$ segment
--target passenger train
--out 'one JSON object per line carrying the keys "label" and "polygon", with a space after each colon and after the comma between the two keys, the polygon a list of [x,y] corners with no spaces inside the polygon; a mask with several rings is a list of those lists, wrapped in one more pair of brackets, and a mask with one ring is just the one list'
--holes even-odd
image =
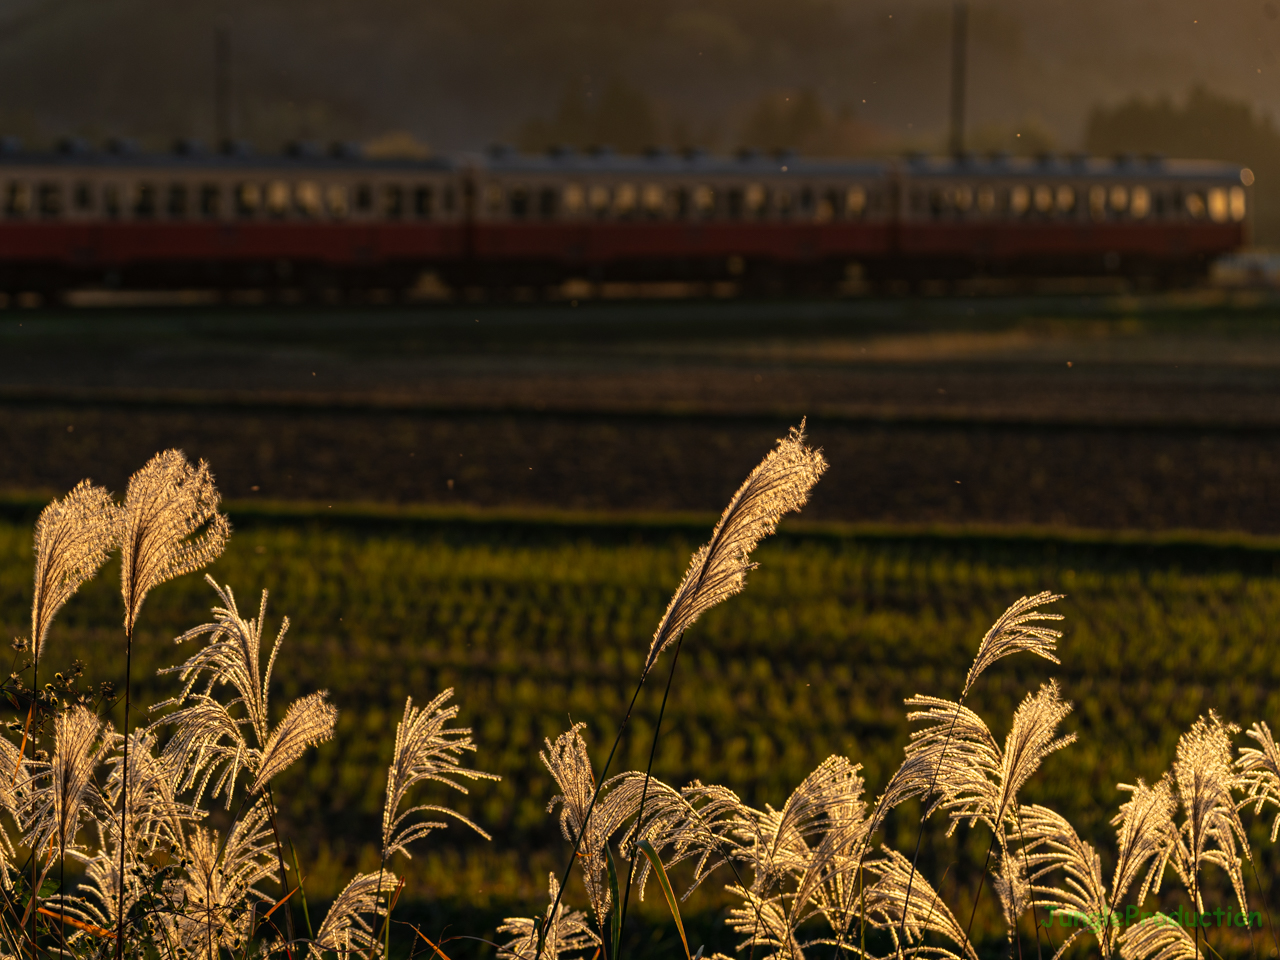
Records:
{"label": "passenger train", "polygon": [[1214,162],[1147,158],[912,156],[898,160],[822,160],[746,151],[735,157],[653,151],[641,156],[561,150],[537,157],[504,150],[415,161],[368,160],[355,148],[294,145],[281,155],[257,155],[239,143],[211,153],[188,140],[169,154],[142,153],[119,141],[100,152],[73,140],[51,153],[27,153],[14,141],[0,140],[0,293],[52,296],[84,288],[278,290],[329,298],[374,289],[403,293],[433,274],[446,290],[549,290],[568,281],[728,283],[743,291],[825,290],[850,279],[905,288],[920,282],[981,277],[1122,276],[1166,285],[1195,279],[1218,257],[1245,243],[1253,174],[1238,166]]}

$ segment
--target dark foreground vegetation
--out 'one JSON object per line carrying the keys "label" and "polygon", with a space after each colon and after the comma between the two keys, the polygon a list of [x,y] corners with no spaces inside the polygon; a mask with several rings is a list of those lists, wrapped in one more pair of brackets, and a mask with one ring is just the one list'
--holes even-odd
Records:
{"label": "dark foreground vegetation", "polygon": [[[1080,742],[1048,759],[1023,798],[1059,809],[1087,839],[1106,845],[1119,782],[1157,778],[1171,761],[1178,735],[1210,707],[1238,722],[1280,718],[1280,675],[1268,648],[1280,608],[1280,546],[1253,541],[862,534],[793,523],[756,554],[761,564],[745,593],[712,612],[689,633],[653,772],[673,785],[694,779],[730,785],[750,804],[780,804],[816,763],[836,752],[863,764],[869,785],[880,784],[899,763],[908,731],[901,700],[915,693],[956,694],[982,632],[1012,599],[1046,588],[1067,594],[1061,668],[1023,657],[997,664],[969,702],[1000,736],[1023,693],[1051,674],[1077,709],[1064,724]],[[457,806],[496,836],[490,845],[457,829],[438,836],[404,867],[418,916],[456,932],[490,937],[496,918],[541,909],[548,869],[562,870],[565,848],[544,805],[556,791],[537,757],[543,741],[584,720],[593,752],[609,746],[656,621],[708,523],[527,521],[274,514],[248,509],[232,515],[237,532],[211,574],[237,588],[245,605],[261,585],[271,587],[271,621],[286,611],[294,624],[276,672],[279,702],[325,687],[341,711],[336,737],[277,783],[286,832],[313,861],[302,865],[311,898],[332,897],[353,869],[375,869],[383,773],[403,699],[453,686],[480,749],[472,765],[503,775],[502,783],[480,783]],[[81,659],[89,681],[123,680],[114,561],[64,611],[46,657],[54,670]],[[151,703],[177,681],[154,678],[154,667],[179,660],[171,638],[206,617],[214,595],[193,575],[156,591],[134,643],[135,702]],[[0,604],[9,636],[22,635],[30,590],[30,510],[13,504],[0,525]],[[965,830],[949,842],[933,827],[926,831],[924,872],[965,916],[981,867],[986,838]],[[618,769],[643,769],[662,687],[644,692]],[[690,921],[709,944],[732,945],[718,918],[726,903],[708,886],[686,905]],[[653,889],[635,936],[672,936]],[[916,832],[910,815],[891,822],[887,842],[909,851]],[[1000,939],[998,912],[989,900],[979,913],[979,928]],[[1263,878],[1276,875],[1272,847],[1256,846]]]}

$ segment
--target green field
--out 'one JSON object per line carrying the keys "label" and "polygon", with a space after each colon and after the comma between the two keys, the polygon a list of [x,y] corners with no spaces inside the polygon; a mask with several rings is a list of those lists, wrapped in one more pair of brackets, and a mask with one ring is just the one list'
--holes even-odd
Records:
{"label": "green field", "polygon": [[[1065,724],[1081,741],[1051,758],[1023,797],[1052,804],[1105,845],[1121,781],[1157,777],[1168,766],[1178,734],[1209,707],[1246,726],[1258,718],[1280,723],[1280,663],[1274,653],[1280,612],[1280,546],[1257,541],[1113,539],[1047,535],[911,533],[785,525],[760,551],[747,591],[706,616],[686,637],[654,772],[677,785],[695,777],[731,786],[752,803],[777,805],[820,760],[837,751],[863,763],[873,793],[898,761],[908,731],[900,701],[917,692],[956,697],[978,640],[991,620],[1018,596],[1047,588],[1068,594],[1061,667],[1025,655],[1004,661],[985,676],[971,702],[1001,738],[1023,693],[1055,675],[1078,708]],[[315,688],[327,688],[342,711],[336,741],[322,747],[277,787],[314,898],[332,895],[358,863],[373,864],[382,789],[397,717],[408,694],[422,701],[451,685],[479,746],[474,765],[503,775],[501,784],[481,783],[457,805],[495,835],[488,845],[455,828],[436,836],[406,868],[413,900],[530,911],[545,897],[547,869],[561,869],[566,850],[544,809],[553,790],[537,756],[542,741],[582,719],[601,754],[616,731],[656,621],[711,520],[642,521],[232,512],[237,534],[211,573],[235,588],[243,608],[256,608],[258,589],[271,589],[270,630],[284,613],[293,624],[276,672],[276,706]],[[123,678],[123,650],[115,566],[109,566],[59,616],[46,657],[50,671],[80,657],[90,681]],[[158,589],[147,601],[135,650],[135,703],[174,689],[176,681],[152,675],[182,654],[167,641],[206,618],[213,592],[192,575]],[[33,509],[13,505],[0,518],[0,607],[9,636],[26,635]],[[988,837],[961,832],[958,846],[945,843],[935,825],[925,852],[934,879],[959,855],[943,891],[964,906]],[[661,689],[651,682],[624,748],[626,765],[643,768]],[[890,826],[892,843],[909,849],[915,830],[904,815]],[[710,890],[689,906],[710,916],[720,901]]]}

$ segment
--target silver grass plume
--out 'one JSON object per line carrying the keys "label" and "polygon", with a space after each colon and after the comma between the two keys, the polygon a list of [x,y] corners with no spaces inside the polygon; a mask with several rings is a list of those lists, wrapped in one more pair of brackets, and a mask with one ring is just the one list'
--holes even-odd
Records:
{"label": "silver grass plume", "polygon": [[[960,955],[953,951],[923,944],[923,937],[926,932],[936,933],[958,946],[969,960],[979,959],[963,928],[937,893],[911,866],[910,861],[900,853],[881,846],[882,857],[867,861],[865,869],[878,879],[867,891],[867,918],[877,927],[889,930],[894,939],[895,953],[900,949],[904,955],[928,955],[952,959]],[[906,943],[899,941],[899,930],[904,931]]]}
{"label": "silver grass plume", "polygon": [[960,821],[983,821],[1003,843],[1004,829],[1016,810],[1016,794],[1037,769],[1045,757],[1075,741],[1075,733],[1055,738],[1058,724],[1072,711],[1072,704],[1062,700],[1056,681],[1048,681],[1034,694],[1028,694],[1014,714],[1011,729],[1001,750],[980,717],[958,704],[922,697],[909,698],[907,705],[928,708],[908,715],[908,720],[926,719],[932,725],[913,734],[908,754],[927,752],[938,755],[940,771],[935,788],[942,796],[937,805],[947,810],[952,822],[948,836]]}
{"label": "silver grass plume", "polygon": [[984,636],[967,675],[961,699],[965,700],[981,673],[1001,658],[1022,651],[1032,652],[1054,663],[1060,663],[1056,655],[1056,644],[1063,634],[1059,631],[1040,626],[1039,622],[1065,619],[1061,614],[1042,612],[1038,607],[1059,600],[1064,596],[1044,591],[1033,596],[1022,598],[1014,603],[997,619]]}
{"label": "silver grass plume", "polygon": [[[1110,915],[1114,898],[1109,898],[1100,859],[1093,846],[1081,840],[1073,826],[1057,812],[1039,805],[1023,805],[1019,813],[1020,832],[1025,842],[1021,855],[1015,854],[1021,867],[1026,863],[1030,868],[1029,883],[1034,905],[1050,908],[1051,912],[1074,918],[1074,928],[1054,955],[1055,960],[1084,932],[1091,932],[1099,944],[1100,955],[1105,960],[1114,954],[1116,926],[1105,921]],[[1061,869],[1065,878],[1063,886],[1053,887],[1042,881],[1049,873]],[[1020,911],[1011,919],[1006,909],[1011,935]]]}
{"label": "silver grass plume", "polygon": [[[693,879],[683,898],[688,897],[711,873],[728,862],[749,862],[753,857],[750,846],[744,846],[744,838],[754,837],[754,818],[758,812],[744,804],[732,790],[718,785],[705,785],[696,780],[678,791],[651,777],[643,832],[638,835],[634,825],[624,839],[623,848],[633,848],[640,838],[649,839],[657,850],[670,849],[663,862],[667,868],[689,859],[694,860]],[[649,864],[646,858],[635,875],[643,901]],[[623,775],[642,782],[645,774],[636,772]]]}
{"label": "silver grass plume", "polygon": [[1175,837],[1172,861],[1184,885],[1195,901],[1197,911],[1204,911],[1198,874],[1203,864],[1211,864],[1221,868],[1230,877],[1242,912],[1248,912],[1240,856],[1250,857],[1249,845],[1232,793],[1238,786],[1230,736],[1240,728],[1224,722],[1211,710],[1208,717],[1200,717],[1179,741],[1172,769],[1173,780],[1185,820]]}
{"label": "silver grass plume", "polygon": [[784,513],[799,510],[807,501],[810,491],[828,466],[820,451],[806,447],[803,419],[751,473],[733,496],[714,529],[710,541],[694,553],[684,578],[673,596],[654,635],[644,668],[646,674],[664,650],[705,611],[744,589],[748,572],[756,567],[749,556],[761,539],[772,534]]}
{"label": "silver grass plume", "polygon": [[[138,730],[130,734],[127,764],[127,804],[123,805],[129,856],[151,854],[157,849],[183,844],[186,824],[202,815],[190,805],[177,800],[180,779],[170,757],[163,753],[157,756],[153,753],[156,737],[152,731]],[[106,759],[110,769],[102,795],[114,810],[121,806],[122,777],[125,769],[124,753],[120,750],[125,738],[108,727],[104,736],[117,751]],[[120,820],[111,818],[111,827],[118,831]]]}
{"label": "silver grass plume", "polygon": [[1010,946],[1013,945],[1019,920],[1032,901],[1033,895],[1032,887],[1026,871],[1026,863],[1018,851],[1005,848],[1001,853],[998,869],[993,876],[992,883],[1000,903],[1007,929],[1007,940]]}
{"label": "silver grass plume", "polygon": [[570,909],[560,901],[560,888],[553,872],[549,876],[549,905],[545,916],[536,920],[528,918],[508,918],[497,928],[497,932],[511,935],[512,939],[500,948],[498,954],[499,960],[533,960],[537,956],[540,931],[542,938],[541,954],[554,960],[599,946],[601,940],[591,931],[584,913]]}
{"label": "silver grass plume", "polygon": [[121,511],[107,491],[85,480],[78,484],[60,500],[54,499],[42,511],[34,527],[34,585],[31,634],[33,657],[38,659],[54,617],[83,583],[94,576],[120,541]]}
{"label": "silver grass plume", "polygon": [[1150,788],[1140,779],[1133,785],[1119,784],[1118,788],[1132,795],[1111,822],[1117,829],[1118,856],[1112,882],[1113,902],[1118,902],[1125,897],[1133,884],[1143,875],[1138,892],[1131,900],[1141,904],[1153,889],[1158,890],[1160,878],[1173,851],[1173,843],[1176,832],[1173,817],[1176,806],[1171,778],[1166,774]]}
{"label": "silver grass plume", "polygon": [[1126,960],[1199,960],[1198,944],[1184,928],[1173,920],[1163,916],[1154,916],[1127,927],[1118,938],[1121,956]]}
{"label": "silver grass plume", "polygon": [[32,764],[33,773],[20,818],[26,829],[25,844],[34,851],[48,851],[49,862],[66,853],[67,845],[74,845],[76,835],[85,821],[95,818],[98,812],[93,801],[98,800],[94,773],[111,745],[111,737],[104,737],[101,723],[92,711],[77,705],[56,715],[54,721],[54,755],[48,764]]}
{"label": "silver grass plume", "polygon": [[272,836],[265,805],[259,801],[234,822],[225,840],[215,830],[197,827],[181,849],[185,866],[181,882],[171,886],[168,892],[176,907],[172,916],[175,937],[185,953],[211,960],[216,960],[223,948],[234,949],[249,938],[250,904],[268,898],[255,889],[255,884],[273,875]]}
{"label": "silver grass plume", "polygon": [[369,952],[376,954],[381,950],[372,926],[365,915],[372,915],[374,922],[383,914],[386,897],[397,885],[397,878],[387,870],[373,873],[360,874],[353,878],[334,901],[321,924],[309,949],[309,956],[318,960],[327,952],[334,952],[340,960],[349,960],[353,956]]}
{"label": "silver grass plume", "polygon": [[300,758],[307,748],[327,741],[332,738],[338,712],[327,700],[327,691],[319,691],[295,700],[288,708],[284,717],[272,732],[262,750],[256,777],[249,789],[251,794],[263,790],[270,780]]}
{"label": "silver grass plume", "polygon": [[204,567],[221,554],[231,531],[228,519],[217,511],[221,500],[205,461],[193,468],[181,451],[172,449],[156,455],[129,479],[124,506],[121,531],[122,581],[126,631],[131,633],[147,593],[163,582]]}
{"label": "silver grass plume", "polygon": [[756,947],[763,948],[760,960],[804,960],[804,945],[796,936],[796,926],[788,915],[782,895],[766,897],[755,890],[747,890],[735,884],[726,887],[726,891],[740,897],[745,901],[743,905],[730,908],[726,922],[735,932],[746,937],[738,946],[739,951],[749,947],[752,956],[756,956]]}
{"label": "silver grass plume", "polygon": [[412,697],[407,699],[403,716],[397,728],[393,759],[388,771],[381,835],[383,863],[398,851],[409,858],[408,844],[447,824],[440,822],[406,822],[414,814],[425,812],[445,815],[464,823],[486,839],[491,837],[470,819],[446,807],[437,805],[416,805],[401,813],[399,809],[409,790],[417,784],[428,781],[444,784],[466,795],[468,791],[458,778],[499,781],[500,776],[460,766],[459,756],[477,750],[471,738],[471,729],[445,726],[458,715],[458,705],[444,706],[455,692],[449,687],[424,707],[413,707]]}
{"label": "silver grass plume", "polygon": [[[616,798],[602,790],[599,801],[592,807],[595,790],[595,779],[586,744],[581,734],[586,725],[579,722],[554,741],[545,740],[546,750],[539,755],[562,792],[550,800],[547,810],[552,813],[559,805],[562,834],[566,840],[577,844],[585,887],[598,921],[603,924],[611,906],[612,898],[604,876],[606,868],[606,848],[610,839],[637,812],[638,790],[632,803],[624,802],[623,795]],[[585,822],[588,826],[579,843]]]}
{"label": "silver grass plume", "polygon": [[1254,804],[1254,815],[1260,815],[1269,803],[1279,808],[1271,826],[1270,839],[1273,844],[1280,833],[1280,750],[1273,738],[1268,725],[1264,722],[1256,722],[1245,734],[1258,743],[1258,747],[1240,747],[1238,763],[1240,787],[1244,790],[1247,799],[1243,805]]}

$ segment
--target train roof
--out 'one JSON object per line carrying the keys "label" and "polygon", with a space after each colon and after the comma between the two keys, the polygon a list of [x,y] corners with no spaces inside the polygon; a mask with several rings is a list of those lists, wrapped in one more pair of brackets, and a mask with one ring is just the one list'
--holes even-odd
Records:
{"label": "train roof", "polygon": [[683,151],[650,150],[642,154],[619,154],[607,149],[579,151],[564,148],[533,155],[498,146],[483,153],[440,155],[419,159],[366,157],[356,144],[337,144],[327,149],[312,142],[293,143],[277,153],[256,152],[245,142],[230,142],[214,152],[195,140],[178,141],[171,152],[141,151],[132,141],[116,139],[100,150],[82,140],[66,139],[54,150],[26,151],[17,139],[0,137],[0,166],[20,166],[194,169],[362,170],[415,173],[442,173],[467,169],[534,176],[563,174],[644,176],[649,175],[722,177],[791,175],[799,177],[882,178],[897,170],[912,178],[1009,177],[1188,179],[1252,180],[1239,164],[1206,160],[1168,159],[1158,156],[1099,158],[1079,154],[1014,157],[1006,155],[908,156],[899,159],[802,157],[792,152],[741,151],[736,155],[712,154],[697,150]]}

